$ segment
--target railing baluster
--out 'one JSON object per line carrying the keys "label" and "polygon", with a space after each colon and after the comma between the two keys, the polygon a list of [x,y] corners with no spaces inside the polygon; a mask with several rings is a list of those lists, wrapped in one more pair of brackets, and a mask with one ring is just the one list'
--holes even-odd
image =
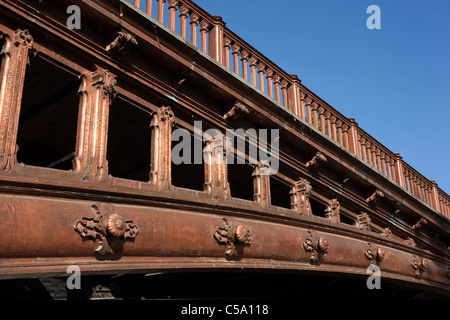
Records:
{"label": "railing baluster", "polygon": [[237,45],[236,43],[232,45],[233,64],[233,69],[234,73],[238,75],[240,74],[239,67],[239,56],[241,48],[238,44]]}
{"label": "railing baluster", "polygon": [[342,147],[343,145],[343,141],[342,126],[342,122],[341,120],[337,120],[336,124],[337,128],[337,134],[338,142]]}
{"label": "railing baluster", "polygon": [[164,24],[164,9],[166,0],[158,0],[158,8],[157,17],[159,23]]}
{"label": "railing baluster", "polygon": [[265,92],[264,75],[266,66],[263,62],[259,62],[257,66],[258,70],[259,80],[259,87],[260,91]]}
{"label": "railing baluster", "polygon": [[224,40],[224,64],[226,68],[230,70],[230,49],[232,41],[231,40],[229,37],[225,37]]}
{"label": "railing baluster", "polygon": [[380,156],[381,173],[385,176],[387,176],[386,168],[386,164],[385,159],[386,155],[385,152],[381,151],[380,150],[379,158]]}
{"label": "railing baluster", "polygon": [[249,60],[250,64],[250,81],[252,85],[256,87],[256,64],[258,61],[255,57],[251,56]]}
{"label": "railing baluster", "polygon": [[318,123],[318,103],[315,101],[313,101],[311,105],[312,111],[312,122],[313,126],[317,129],[319,128]]}
{"label": "railing baluster", "polygon": [[251,80],[251,84],[256,87],[257,86],[256,79],[256,70],[257,60],[255,57],[251,56],[249,59],[250,72]]}
{"label": "railing baluster", "polygon": [[306,96],[305,100],[306,104],[306,115],[307,119],[306,119],[308,123],[312,125],[311,105],[312,101],[311,97],[307,96]]}
{"label": "railing baluster", "polygon": [[191,30],[191,43],[196,47],[198,47],[197,32],[198,32],[197,30],[200,18],[198,14],[194,12],[191,12],[189,16],[190,20]]}
{"label": "railing baluster", "polygon": [[177,0],[169,0],[169,8],[168,6],[169,12],[169,29],[174,32],[175,32],[176,28],[176,12],[179,1]]}
{"label": "railing baluster", "polygon": [[376,170],[378,170],[377,166],[376,157],[376,150],[377,146],[374,144],[373,143],[370,149],[371,153],[371,155],[372,167]]}
{"label": "railing baluster", "polygon": [[244,49],[242,49],[241,52],[242,71],[242,75],[244,79],[248,82],[248,64],[249,52]]}
{"label": "railing baluster", "polygon": [[360,137],[362,138],[359,139],[360,143],[361,151],[361,157],[363,161],[367,163],[367,155],[366,146],[366,142],[365,138]]}
{"label": "railing baluster", "polygon": [[300,95],[300,107],[299,105],[300,113],[300,118],[304,120],[306,120],[305,109],[305,95],[301,90]]}
{"label": "railing baluster", "polygon": [[328,137],[332,139],[331,126],[331,113],[330,111],[326,111],[325,114],[326,129],[326,133]]}
{"label": "railing baluster", "polygon": [[346,124],[343,124],[342,128],[343,132],[344,147],[348,150],[350,151],[349,146],[349,138],[348,131],[350,127]]}
{"label": "railing baluster", "polygon": [[146,13],[151,16],[152,16],[153,10],[153,0],[146,0]]}
{"label": "railing baluster", "polygon": [[288,99],[287,94],[287,89],[289,84],[287,80],[285,79],[284,78],[281,82],[281,87],[282,97],[283,101],[282,102],[285,107],[289,109]]}
{"label": "railing baluster", "polygon": [[336,116],[332,115],[330,121],[331,119],[331,128],[332,138],[336,143],[337,141],[337,136],[336,127],[336,123],[337,119]]}
{"label": "railing baluster", "polygon": [[204,53],[208,53],[207,42],[207,35],[210,25],[205,19],[203,19],[200,21],[200,25],[201,43],[201,49]]}
{"label": "railing baluster", "polygon": [[325,116],[324,118],[325,108],[323,106],[319,106],[318,110],[319,118],[320,128],[321,132],[325,134],[326,133]]}
{"label": "railing baluster", "polygon": [[181,5],[179,8],[179,12],[180,12],[179,16],[180,20],[180,36],[184,39],[186,40],[187,38],[187,19],[189,11],[189,10],[185,5]]}
{"label": "railing baluster", "polygon": [[268,68],[266,71],[266,76],[268,89],[268,93],[269,97],[273,99],[274,98],[273,89],[274,84],[273,79],[273,77],[274,73],[272,69]]}
{"label": "railing baluster", "polygon": [[275,92],[275,100],[279,103],[281,102],[280,97],[280,85],[281,77],[277,74],[275,74],[273,78],[274,82]]}

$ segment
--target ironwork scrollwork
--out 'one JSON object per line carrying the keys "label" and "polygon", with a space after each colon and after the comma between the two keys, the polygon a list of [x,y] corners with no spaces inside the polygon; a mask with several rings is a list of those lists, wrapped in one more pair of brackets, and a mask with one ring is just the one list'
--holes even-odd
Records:
{"label": "ironwork scrollwork", "polygon": [[241,257],[243,253],[243,248],[246,246],[250,246],[253,240],[253,235],[245,226],[241,224],[235,225],[229,224],[226,219],[222,219],[225,225],[224,227],[218,227],[214,234],[214,238],[221,244],[225,244],[226,246],[225,254],[227,258],[232,258]]}
{"label": "ironwork scrollwork", "polygon": [[323,236],[319,237],[313,235],[311,231],[308,231],[308,236],[303,243],[303,247],[306,252],[310,252],[311,253],[311,257],[310,258],[311,264],[318,265],[322,262],[324,256],[328,253],[329,247],[329,245],[327,241]]}
{"label": "ironwork scrollwork", "polygon": [[114,212],[114,208],[106,206],[100,207],[96,205],[92,205],[92,208],[95,213],[92,217],[80,217],[76,219],[73,225],[74,229],[84,238],[89,238],[93,240],[99,240],[99,244],[95,250],[95,253],[101,256],[110,255],[116,255],[122,253],[123,245],[126,240],[133,241],[139,233],[139,230],[132,220],[129,220]]}

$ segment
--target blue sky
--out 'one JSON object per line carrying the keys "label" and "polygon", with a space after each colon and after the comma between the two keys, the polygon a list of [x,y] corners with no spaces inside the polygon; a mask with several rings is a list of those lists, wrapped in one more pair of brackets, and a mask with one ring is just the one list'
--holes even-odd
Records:
{"label": "blue sky", "polygon": [[[201,7],[211,14],[221,15],[229,28],[287,72],[298,74],[304,84],[347,117],[354,117],[361,127],[393,152],[399,152],[405,161],[429,179],[434,179],[443,190],[450,194],[450,37],[450,0],[340,0],[282,0],[278,1],[268,0],[251,1],[233,0],[193,0]],[[370,4],[381,8],[381,30],[369,30],[365,24],[370,15],[365,12]]]}

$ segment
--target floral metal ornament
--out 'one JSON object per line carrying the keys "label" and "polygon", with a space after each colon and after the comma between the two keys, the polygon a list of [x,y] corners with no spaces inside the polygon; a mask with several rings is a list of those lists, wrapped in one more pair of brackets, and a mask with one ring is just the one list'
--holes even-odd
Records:
{"label": "floral metal ornament", "polygon": [[417,279],[421,279],[423,274],[428,268],[428,264],[427,260],[423,259],[420,258],[415,255],[413,255],[413,260],[412,258],[411,264],[414,270],[416,270],[416,274],[415,275]]}
{"label": "floral metal ornament", "polygon": [[127,220],[120,215],[114,212],[114,207],[102,206],[102,210],[96,205],[92,205],[92,208],[95,213],[93,217],[81,217],[76,219],[73,225],[74,229],[84,238],[90,238],[93,240],[99,239],[98,247],[95,249],[95,253],[101,256],[108,255],[116,255],[122,252],[124,242],[127,240],[134,240],[139,231],[136,225],[131,220]]}
{"label": "floral metal ornament", "polygon": [[376,249],[373,248],[371,243],[368,243],[368,247],[365,251],[364,253],[367,259],[371,261],[371,264],[379,265],[384,259],[385,257],[385,251],[381,248],[380,247]]}
{"label": "floral metal ornament", "polygon": [[234,257],[241,257],[243,253],[243,248],[246,246],[250,246],[253,240],[253,236],[249,230],[245,226],[241,224],[235,225],[230,225],[226,219],[222,219],[225,225],[224,227],[218,227],[214,234],[214,238],[221,244],[226,244],[225,256],[229,258]]}
{"label": "floral metal ornament", "polygon": [[323,236],[319,237],[313,235],[311,231],[308,231],[308,236],[303,243],[303,247],[306,252],[310,252],[311,253],[311,257],[310,258],[311,264],[318,265],[322,262],[324,256],[328,253],[329,247],[329,245],[327,241]]}

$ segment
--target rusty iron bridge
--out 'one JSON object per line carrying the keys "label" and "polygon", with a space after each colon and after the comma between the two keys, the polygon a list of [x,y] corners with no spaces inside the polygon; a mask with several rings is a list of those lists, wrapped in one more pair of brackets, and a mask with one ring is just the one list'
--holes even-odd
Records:
{"label": "rusty iron bridge", "polygon": [[[210,14],[190,0],[72,0],[81,12],[82,28],[68,28],[68,4],[61,0],[0,0],[0,285],[9,295],[58,298],[83,297],[121,298],[198,297],[324,297],[338,293],[342,297],[363,297],[373,293],[365,286],[370,265],[380,268],[385,297],[421,298],[450,297],[450,197],[432,180],[427,179],[359,126],[353,118],[346,117],[304,85],[299,77],[283,70],[229,28],[220,16]],[[277,130],[278,136],[266,149],[279,164],[275,174],[267,175],[268,162],[241,153],[239,165],[227,163],[228,142],[225,136],[201,137],[209,128],[223,132],[242,129],[244,147],[262,150],[261,139],[253,134],[261,129]],[[215,161],[173,163],[176,130],[188,134],[193,152],[182,157],[193,158],[195,150]],[[67,290],[68,266],[78,266],[87,290]],[[200,135],[195,131],[198,123],[202,125]],[[25,285],[36,290],[24,292]]]}

